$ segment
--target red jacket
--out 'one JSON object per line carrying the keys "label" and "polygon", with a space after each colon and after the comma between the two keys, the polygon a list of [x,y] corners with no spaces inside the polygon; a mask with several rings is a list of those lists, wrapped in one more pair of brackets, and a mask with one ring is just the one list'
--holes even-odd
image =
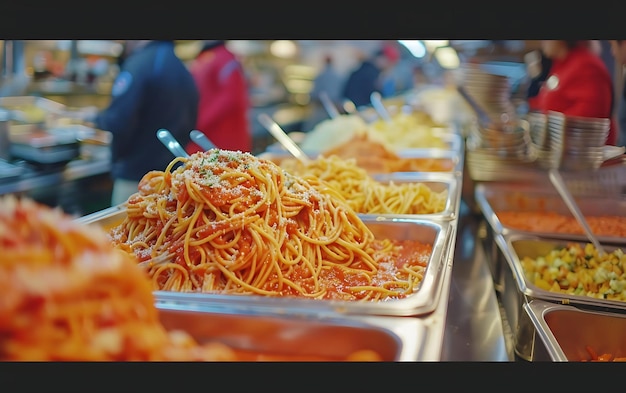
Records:
{"label": "red jacket", "polygon": [[617,141],[617,131],[612,114],[613,92],[611,76],[600,57],[584,47],[577,47],[570,50],[564,59],[554,59],[548,77],[541,87],[537,96],[529,99],[529,106],[531,110],[537,110],[542,112],[553,111],[561,112],[566,115],[575,116],[605,118],[611,118],[611,125],[609,135],[607,139],[607,144],[615,145]]}
{"label": "red jacket", "polygon": [[[245,152],[250,152],[252,147],[252,138],[248,115],[249,103],[247,82],[240,63],[236,58],[223,44],[210,50],[201,52],[192,64],[190,70],[196,82],[200,96],[196,128],[206,134],[209,139],[219,148],[229,150],[239,150]],[[191,154],[201,150],[199,146],[192,142],[186,146],[187,153]]]}

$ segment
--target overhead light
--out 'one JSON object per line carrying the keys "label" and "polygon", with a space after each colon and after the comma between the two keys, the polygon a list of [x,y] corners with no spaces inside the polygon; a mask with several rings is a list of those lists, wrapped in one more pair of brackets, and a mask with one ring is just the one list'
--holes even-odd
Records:
{"label": "overhead light", "polygon": [[451,47],[447,46],[448,47],[440,47],[435,50],[434,54],[435,58],[441,67],[448,69],[454,69],[458,68],[460,64],[460,60],[458,55],[455,49]]}
{"label": "overhead light", "polygon": [[309,79],[311,80],[314,79],[317,73],[314,67],[306,65],[298,64],[292,64],[285,66],[284,71],[285,75],[290,78]]}
{"label": "overhead light", "polygon": [[290,79],[285,81],[285,86],[290,93],[294,94],[298,93],[302,93],[307,94],[312,90],[313,84],[311,81],[299,79]]}
{"label": "overhead light", "polygon": [[419,58],[423,58],[426,54],[426,48],[424,44],[420,41],[418,40],[398,40],[398,42],[407,48],[414,57]]}
{"label": "overhead light", "polygon": [[293,41],[289,40],[275,40],[270,46],[270,51],[274,56],[282,58],[291,58],[295,56],[297,52],[297,45]]}
{"label": "overhead light", "polygon": [[423,42],[429,52],[434,52],[437,48],[441,47],[445,47],[449,45],[449,40],[424,40]]}
{"label": "overhead light", "polygon": [[87,54],[99,55],[116,57],[120,55],[123,51],[123,47],[121,43],[105,40],[79,40],[77,43],[77,48],[80,53]]}

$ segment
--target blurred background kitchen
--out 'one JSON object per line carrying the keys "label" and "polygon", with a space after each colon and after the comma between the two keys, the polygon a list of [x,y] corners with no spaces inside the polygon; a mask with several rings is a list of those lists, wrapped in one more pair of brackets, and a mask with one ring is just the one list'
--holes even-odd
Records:
{"label": "blurred background kitchen", "polygon": [[[90,40],[0,40],[1,59],[0,116],[0,195],[9,193],[26,194],[35,199],[54,206],[58,205],[71,214],[84,215],[109,207],[111,193],[110,166],[106,131],[91,129],[85,119],[109,103],[112,84],[119,71],[119,61],[124,41]],[[526,111],[526,94],[529,81],[524,60],[526,54],[539,48],[539,41],[519,40],[500,41],[490,40],[389,40],[230,40],[226,45],[240,59],[248,79],[251,108],[249,116],[253,137],[252,154],[259,154],[276,141],[257,120],[260,113],[267,113],[288,132],[298,131],[307,132],[324,118],[311,95],[316,77],[324,67],[326,58],[331,57],[339,77],[345,80],[362,59],[379,50],[383,44],[393,46],[395,51],[392,68],[387,71],[393,81],[384,92],[386,99],[398,98],[401,103],[407,102],[412,95],[431,86],[455,85],[455,70],[467,63],[480,63],[492,73],[507,76],[511,87],[511,101],[519,113]],[[202,40],[175,40],[175,52],[186,64],[190,64],[202,47]],[[36,146],[19,141],[20,128],[31,133],[35,129],[57,130],[57,141],[39,140]],[[61,142],[63,131],[70,126],[79,131],[78,141]],[[44,114],[50,105],[60,104],[53,117]],[[613,73],[612,60],[608,57],[607,64]],[[8,133],[12,135],[10,143],[6,142]]]}

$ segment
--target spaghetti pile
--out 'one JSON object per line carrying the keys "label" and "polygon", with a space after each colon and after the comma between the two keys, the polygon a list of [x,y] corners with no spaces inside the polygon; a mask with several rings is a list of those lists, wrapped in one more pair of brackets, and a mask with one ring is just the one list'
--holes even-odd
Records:
{"label": "spaghetti pile", "polygon": [[68,361],[235,360],[235,353],[231,349],[217,342],[200,346],[184,331],[166,331],[159,321],[149,281],[134,259],[114,249],[101,229],[80,225],[62,212],[26,199],[22,200],[9,196],[0,199],[0,284],[3,294],[0,298],[0,359],[12,361]]}
{"label": "spaghetti pile", "polygon": [[304,164],[294,159],[281,161],[281,167],[291,173],[312,181],[319,179],[326,182],[338,191],[347,202],[356,212],[364,214],[430,214],[442,212],[445,208],[448,195],[447,189],[437,192],[431,189],[427,184],[420,182],[394,183],[395,182],[382,183],[371,177],[366,170],[358,166],[355,159],[343,159],[335,155],[327,157],[321,156]]}
{"label": "spaghetti pile", "polygon": [[[147,270],[156,290],[187,291],[302,297],[319,299],[374,300],[400,298],[414,292],[421,280],[432,251],[432,245],[406,241],[377,239],[337,190],[318,179],[305,180],[290,174],[271,161],[257,158],[248,153],[213,149],[206,152],[198,152],[188,158],[175,158],[164,171],[153,171],[146,174],[140,183],[138,192],[127,200],[127,216],[120,225],[110,230],[111,241],[119,248],[135,254],[143,262],[164,254],[172,256],[168,263],[153,263]],[[179,162],[185,164],[172,169]]]}

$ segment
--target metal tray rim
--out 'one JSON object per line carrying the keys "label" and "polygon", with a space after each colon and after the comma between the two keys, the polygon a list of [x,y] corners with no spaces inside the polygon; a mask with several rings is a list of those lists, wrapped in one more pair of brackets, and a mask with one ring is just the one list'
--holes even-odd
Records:
{"label": "metal tray rim", "polygon": [[405,298],[380,302],[357,302],[334,300],[319,300],[295,298],[285,298],[258,296],[232,295],[162,291],[154,291],[155,298],[159,301],[166,301],[186,303],[203,303],[227,306],[242,310],[270,310],[275,312],[315,314],[326,312],[332,312],[344,315],[416,316],[422,316],[432,312],[438,307],[446,269],[450,268],[448,264],[448,253],[452,239],[450,226],[450,222],[445,221],[439,222],[435,221],[374,216],[363,217],[365,222],[401,222],[410,224],[431,226],[439,229],[433,245],[433,251],[430,261],[418,290]]}
{"label": "metal tray rim", "polygon": [[552,241],[558,243],[566,241],[565,239],[543,237],[518,233],[511,234],[494,234],[494,238],[513,273],[518,286],[518,290],[527,296],[531,299],[536,298],[546,300],[556,301],[563,304],[587,305],[591,306],[612,308],[620,310],[626,310],[626,302],[623,301],[598,299],[586,296],[565,294],[547,291],[536,287],[526,279],[519,257],[514,251],[513,242],[520,240]]}
{"label": "metal tray rim", "polygon": [[[454,239],[456,220],[432,220],[401,216],[387,216],[367,215],[359,217],[366,223],[371,222],[403,223],[409,225],[418,225],[431,227],[437,232],[433,244],[433,251],[422,281],[417,291],[403,299],[392,300],[378,303],[303,299],[297,298],[277,298],[261,296],[229,295],[198,293],[185,293],[165,291],[154,291],[155,298],[160,301],[170,301],[186,303],[208,303],[221,304],[242,309],[251,309],[256,308],[290,312],[287,310],[300,309],[305,312],[316,313],[331,311],[343,314],[362,314],[408,316],[429,314],[437,308],[442,289],[443,278],[446,270],[451,268],[448,263],[450,248]],[[94,224],[99,221],[124,212],[125,205],[118,205],[75,219],[84,224]]]}
{"label": "metal tray rim", "polygon": [[241,310],[208,304],[199,304],[195,303],[187,304],[173,303],[156,300],[155,305],[158,310],[179,311],[194,313],[204,313],[234,315],[249,317],[266,317],[274,319],[289,321],[302,321],[316,323],[323,325],[332,325],[352,327],[379,331],[391,336],[397,341],[400,349],[394,361],[418,361],[424,357],[425,343],[432,333],[424,321],[416,318],[400,318],[384,316],[342,315],[329,313],[325,314],[315,314],[281,313],[269,311]]}
{"label": "metal tray rim", "polygon": [[538,333],[553,361],[564,362],[568,362],[569,360],[563,351],[552,331],[545,320],[545,316],[549,313],[556,310],[564,310],[582,313],[606,316],[614,318],[626,318],[626,315],[601,311],[595,311],[583,309],[571,305],[557,304],[535,299],[531,300],[531,301],[524,303],[523,307]]}
{"label": "metal tray rim", "polygon": [[[517,234],[525,234],[531,236],[547,237],[551,238],[576,241],[586,241],[587,237],[583,234],[576,234],[552,232],[527,231],[509,227],[501,223],[487,196],[487,191],[494,188],[504,188],[504,186],[494,184],[488,185],[480,183],[475,186],[474,194],[476,202],[483,213],[483,215],[491,227],[494,232],[506,235]],[[616,244],[626,244],[626,238],[621,237],[596,235],[599,241],[603,243]],[[559,196],[555,191],[553,192],[548,189],[542,190],[538,190],[534,191],[541,194]],[[597,200],[599,198],[593,197],[579,196],[576,198]],[[609,200],[614,198],[606,198]]]}

